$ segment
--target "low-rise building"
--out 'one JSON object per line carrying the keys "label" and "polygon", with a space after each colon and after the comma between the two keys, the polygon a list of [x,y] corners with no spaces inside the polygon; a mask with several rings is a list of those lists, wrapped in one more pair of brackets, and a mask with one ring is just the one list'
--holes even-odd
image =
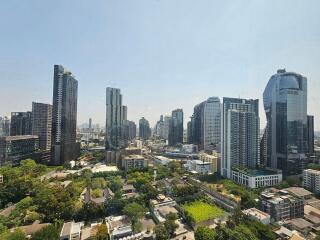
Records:
{"label": "low-rise building", "polygon": [[282,190],[288,191],[291,194],[297,197],[302,198],[305,200],[310,199],[311,199],[313,195],[312,192],[309,191],[301,187],[288,187],[290,188],[286,188]]}
{"label": "low-rise building", "polygon": [[148,166],[148,162],[143,156],[139,155],[131,155],[124,157],[122,161],[122,166],[126,171],[134,169],[142,169],[147,167]]}
{"label": "low-rise building", "polygon": [[315,193],[319,193],[320,191],[320,171],[311,169],[307,169],[303,171],[303,186],[307,189]]}
{"label": "low-rise building", "polygon": [[150,207],[152,215],[156,223],[161,223],[165,222],[166,218],[166,216],[170,213],[178,213],[177,209],[175,207],[177,204],[172,198],[164,196],[163,194],[159,194],[155,200],[150,200]]}
{"label": "low-rise building", "polygon": [[122,216],[111,216],[106,218],[106,222],[108,229],[108,233],[110,237],[110,240],[118,239],[127,237],[132,235],[134,233],[133,232],[130,219],[126,216],[124,215]]}
{"label": "low-rise building", "polygon": [[251,208],[242,211],[244,215],[246,215],[250,218],[257,221],[261,222],[261,223],[266,225],[270,224],[270,215],[255,208]]}
{"label": "low-rise building", "polygon": [[82,222],[66,222],[68,223],[64,223],[60,234],[60,240],[80,240],[81,238],[81,230],[84,225],[84,223]]}
{"label": "low-rise building", "polygon": [[184,166],[188,171],[201,174],[207,174],[212,173],[212,164],[209,162],[204,162],[200,160],[188,160],[186,164]]}
{"label": "low-rise building", "polygon": [[174,160],[163,156],[155,156],[154,159],[156,164],[162,165],[165,166],[169,164],[169,162],[173,161]]}
{"label": "low-rise building", "polygon": [[267,213],[271,216],[271,220],[276,222],[279,221],[283,221],[292,219],[297,218],[302,218],[304,215],[304,199],[292,195],[287,191],[282,190],[278,191],[274,190],[267,190],[262,192],[260,196],[260,210]]}
{"label": "low-rise building", "polygon": [[247,187],[251,188],[270,187],[279,184],[282,180],[282,175],[281,171],[275,170],[261,170],[243,169],[239,169],[236,168],[232,169],[232,174],[231,176],[232,180],[241,185],[247,186]]}
{"label": "low-rise building", "polygon": [[211,169],[212,173],[214,173],[218,171],[218,161],[219,157],[217,153],[215,154],[210,154],[202,152],[202,153],[199,154],[199,160],[204,162],[211,163]]}

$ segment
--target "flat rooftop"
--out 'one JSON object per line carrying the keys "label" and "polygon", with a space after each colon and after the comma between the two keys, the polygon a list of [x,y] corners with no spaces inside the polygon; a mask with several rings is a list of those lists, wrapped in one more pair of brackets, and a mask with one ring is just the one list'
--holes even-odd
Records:
{"label": "flat rooftop", "polygon": [[253,216],[259,219],[263,219],[270,218],[270,215],[255,208],[251,208],[243,211],[244,214]]}
{"label": "flat rooftop", "polygon": [[21,135],[17,136],[8,136],[0,138],[1,139],[2,139],[6,141],[16,141],[21,140],[34,139],[38,139],[38,136],[34,135]]}
{"label": "flat rooftop", "polygon": [[262,176],[275,175],[280,174],[280,172],[275,170],[265,169],[246,169],[234,168],[231,170],[238,172],[254,177],[258,176]]}
{"label": "flat rooftop", "polygon": [[290,187],[282,190],[285,190],[293,194],[298,197],[302,197],[311,196],[312,194],[313,193],[303,188],[299,187]]}

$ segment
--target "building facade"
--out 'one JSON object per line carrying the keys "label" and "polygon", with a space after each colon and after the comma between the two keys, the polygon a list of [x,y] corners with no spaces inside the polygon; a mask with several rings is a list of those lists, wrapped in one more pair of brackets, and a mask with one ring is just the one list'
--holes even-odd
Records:
{"label": "building facade", "polygon": [[315,193],[320,193],[320,171],[311,169],[307,169],[303,171],[303,187],[304,187],[309,190]]}
{"label": "building facade", "polygon": [[12,112],[11,115],[10,135],[11,136],[27,135],[31,135],[32,133],[32,113],[28,111],[29,112]]}
{"label": "building facade", "polygon": [[306,156],[305,154],[308,152],[307,129],[307,79],[299,74],[291,72],[287,72],[284,70],[278,70],[277,74],[273,75],[270,79],[263,94],[264,105],[267,121],[267,146],[267,164],[269,167],[281,169],[285,176],[301,174],[305,164]]}
{"label": "building facade", "polygon": [[313,155],[314,153],[314,116],[308,115],[307,118],[307,133],[308,149],[308,154]]}
{"label": "building facade", "polygon": [[220,146],[221,136],[221,106],[220,99],[216,97],[212,97],[207,100],[199,104],[194,107],[194,112],[190,122],[188,124],[188,142],[199,145],[199,150],[211,150],[216,149],[219,144]]}
{"label": "building facade", "polygon": [[77,113],[78,84],[78,82],[72,74],[72,73],[66,70],[63,66],[59,65],[54,65],[54,77],[53,96],[52,119],[52,165],[61,165],[68,161],[73,160],[77,158],[79,154],[79,147],[76,141]]}
{"label": "building facade", "polygon": [[178,144],[182,144],[183,142],[183,110],[181,109],[175,109],[177,110],[173,110],[172,113],[171,120],[169,126],[168,143],[170,146],[174,146]]}
{"label": "building facade", "polygon": [[148,162],[143,156],[139,155],[131,155],[124,157],[122,160],[122,166],[126,171],[136,169],[142,169],[147,168],[148,164]]}
{"label": "building facade", "polygon": [[259,162],[259,127],[260,123],[259,114],[259,105],[258,100],[250,100],[234,98],[224,98],[223,101],[222,126],[222,139],[221,148],[222,154],[221,173],[224,177],[231,178],[232,168],[240,166],[255,169]]}
{"label": "building facade", "polygon": [[21,160],[29,158],[36,152],[39,150],[39,141],[38,136],[26,135],[21,135],[17,136],[13,136],[1,137],[0,140],[0,165],[17,165],[19,164]]}
{"label": "building facade", "polygon": [[39,148],[42,150],[50,150],[51,148],[51,144],[52,136],[51,138],[52,130],[52,105],[41,103],[32,102],[32,135],[35,135],[39,137]]}
{"label": "building facade", "polygon": [[243,185],[252,189],[264,187],[269,187],[274,186],[282,182],[282,175],[281,171],[253,170],[249,170],[245,171],[233,169],[232,172],[232,180],[241,185]]}
{"label": "building facade", "polygon": [[142,140],[146,140],[150,138],[151,136],[151,130],[150,125],[148,120],[143,117],[139,120],[139,138],[144,139]]}
{"label": "building facade", "polygon": [[10,120],[9,118],[5,116],[6,117],[0,117],[0,137],[6,136],[10,136]]}

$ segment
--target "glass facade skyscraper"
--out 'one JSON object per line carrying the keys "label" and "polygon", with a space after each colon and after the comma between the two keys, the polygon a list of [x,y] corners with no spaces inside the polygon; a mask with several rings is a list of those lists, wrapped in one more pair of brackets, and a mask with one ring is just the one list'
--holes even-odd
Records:
{"label": "glass facade skyscraper", "polygon": [[53,96],[52,119],[52,164],[57,165],[61,165],[68,161],[73,160],[77,158],[79,154],[79,145],[76,144],[77,111],[78,83],[74,76],[61,65],[54,65],[54,77]]}
{"label": "glass facade skyscraper", "polygon": [[273,168],[281,169],[285,176],[301,174],[306,158],[305,154],[308,150],[307,131],[307,79],[303,76],[299,74],[282,70],[278,70],[277,74],[273,75],[270,79],[266,87],[263,95],[264,107],[266,113],[267,123],[267,128],[265,132],[267,141],[267,166]]}
{"label": "glass facade skyscraper", "polygon": [[183,142],[183,110],[181,109],[177,109],[172,111],[171,122],[170,120],[169,129],[168,142],[170,146],[174,146],[178,144],[182,144]]}

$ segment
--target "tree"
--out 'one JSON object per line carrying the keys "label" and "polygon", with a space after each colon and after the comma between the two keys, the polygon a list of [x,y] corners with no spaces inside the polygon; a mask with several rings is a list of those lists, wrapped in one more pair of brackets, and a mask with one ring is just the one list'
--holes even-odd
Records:
{"label": "tree", "polygon": [[126,215],[130,218],[133,224],[137,222],[137,220],[143,217],[146,211],[146,209],[141,205],[135,202],[128,204],[124,207],[123,212]]}
{"label": "tree", "polygon": [[37,232],[32,236],[32,240],[54,240],[59,239],[59,233],[58,229],[54,226],[52,225],[48,225]]}
{"label": "tree", "polygon": [[8,234],[4,239],[9,240],[26,240],[26,236],[25,235],[21,230],[22,229],[17,229],[13,232]]}
{"label": "tree", "polygon": [[155,229],[156,240],[167,240],[169,239],[169,235],[164,225],[162,224],[160,224],[156,226]]}
{"label": "tree", "polygon": [[101,224],[95,227],[96,233],[96,234],[93,239],[96,240],[107,240],[109,239],[108,230],[106,224],[102,223],[104,224]]}
{"label": "tree", "polygon": [[216,235],[214,230],[211,229],[207,227],[201,226],[199,227],[198,227],[195,233],[195,240],[215,240]]}
{"label": "tree", "polygon": [[172,236],[173,238],[175,231],[179,226],[175,221],[176,220],[171,219],[167,219],[164,224],[165,228],[166,228],[167,232],[171,238]]}

